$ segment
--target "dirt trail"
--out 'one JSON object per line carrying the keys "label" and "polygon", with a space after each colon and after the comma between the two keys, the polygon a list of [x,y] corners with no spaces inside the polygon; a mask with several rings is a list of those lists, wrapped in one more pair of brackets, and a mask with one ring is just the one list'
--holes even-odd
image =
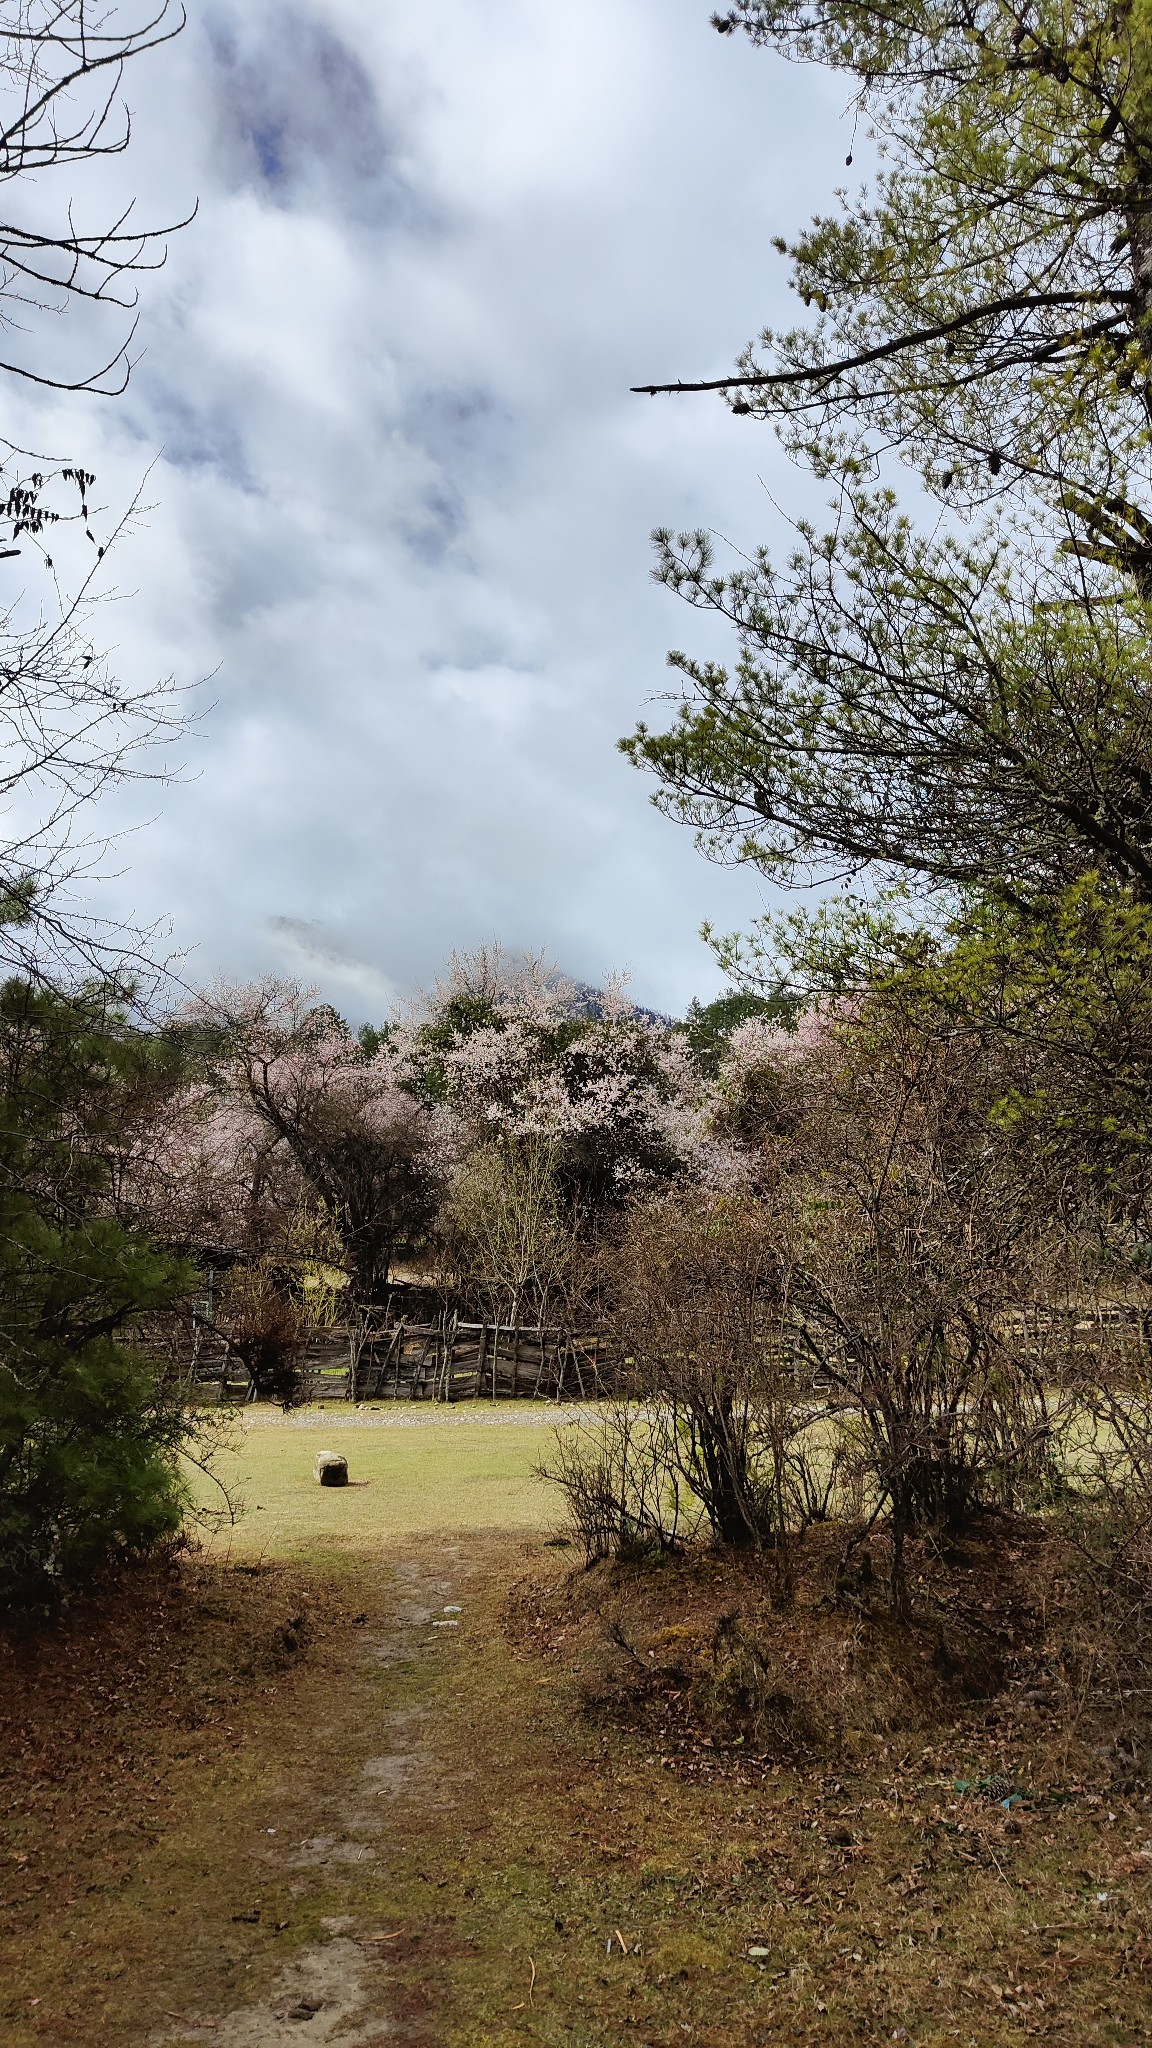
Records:
{"label": "dirt trail", "polygon": [[49,1632],[0,1638],[0,2040],[17,2048],[176,2048],[198,2040],[229,2048],[275,2048],[286,2041],[437,2048],[460,2041],[461,2008],[506,2013],[517,2037],[537,1939],[541,1789],[551,1798],[552,1748],[540,1752],[538,1667],[522,1665],[503,1628],[509,1587],[556,1553],[499,1527],[390,1541],[372,1550],[319,1546],[306,1560],[205,1558],[110,1588]]}
{"label": "dirt trail", "polygon": [[[324,1915],[322,1939],[299,1949],[260,1999],[222,2012],[168,2018],[147,2036],[149,2048],[173,2048],[179,2043],[210,2041],[218,2048],[281,2048],[285,2043],[365,2048],[401,2041],[431,2042],[427,2026],[396,2010],[388,1930],[377,1931],[378,1910]],[[350,1777],[343,1775],[342,1759],[315,1833],[281,1846],[271,1828],[259,1857],[270,1873],[325,1872],[328,1892],[339,1891],[342,1872],[352,1892],[359,1892],[366,1867],[376,1866],[385,1877],[390,1838],[419,1828],[423,1811],[444,1803],[435,1783],[435,1760],[422,1738],[432,1711],[427,1701],[386,1709],[374,1726],[387,1745],[367,1757]],[[358,1639],[362,1674],[418,1665],[440,1658],[448,1637],[467,1627],[468,1589],[478,1569],[460,1558],[460,1545],[449,1545],[437,1566],[417,1557],[394,1560],[380,1625],[365,1629]],[[346,1691],[340,1703],[346,1713],[349,1703]]]}

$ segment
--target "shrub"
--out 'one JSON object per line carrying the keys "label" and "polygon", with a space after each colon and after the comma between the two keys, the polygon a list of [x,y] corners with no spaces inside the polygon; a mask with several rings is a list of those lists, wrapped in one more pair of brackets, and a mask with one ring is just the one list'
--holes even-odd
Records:
{"label": "shrub", "polygon": [[185,1430],[178,1379],[144,1341],[145,1323],[168,1311],[193,1278],[192,1271],[114,1214],[122,1149],[138,1095],[152,1086],[153,1048],[98,991],[65,996],[13,980],[0,989],[0,1601],[45,1599],[109,1559],[145,1552],[178,1528],[182,1498],[175,1453]]}
{"label": "shrub", "polygon": [[702,1510],[715,1540],[732,1546],[781,1545],[787,1531],[786,1448],[794,1426],[795,1393],[782,1340],[783,1273],[769,1212],[748,1199],[680,1189],[645,1202],[633,1212],[621,1234],[607,1279],[612,1304],[610,1328],[626,1360],[624,1392],[642,1398],[665,1417],[658,1439],[669,1466]]}
{"label": "shrub", "polygon": [[781,1272],[767,1213],[752,1201],[683,1189],[641,1202],[627,1217],[603,1266],[602,1284],[609,1307],[609,1332],[622,1359],[617,1394],[575,1431],[565,1431],[547,1475],[563,1489],[572,1523],[589,1559],[664,1550],[703,1527],[721,1544],[774,1550],[781,1589],[787,1585],[787,1534],[804,1517],[802,1504],[823,1498],[803,1444],[811,1418],[796,1405],[790,1362],[781,1345]]}
{"label": "shrub", "polygon": [[633,1559],[666,1552],[699,1524],[699,1507],[688,1501],[669,1432],[669,1417],[660,1406],[614,1401],[585,1419],[559,1430],[551,1459],[541,1467],[541,1475],[558,1485],[564,1493],[569,1521],[589,1565],[610,1558]]}
{"label": "shrub", "polygon": [[278,1402],[287,1409],[300,1400],[301,1384],[299,1361],[303,1338],[303,1317],[298,1305],[277,1288],[268,1273],[258,1268],[238,1268],[222,1302],[218,1322],[231,1350],[249,1372],[258,1399]]}
{"label": "shrub", "polygon": [[71,1352],[49,1344],[24,1357],[22,1371],[0,1364],[0,1606],[42,1602],[111,1561],[144,1555],[179,1529],[184,1501],[173,1454],[185,1428],[178,1406],[168,1398],[148,1360],[103,1337]]}

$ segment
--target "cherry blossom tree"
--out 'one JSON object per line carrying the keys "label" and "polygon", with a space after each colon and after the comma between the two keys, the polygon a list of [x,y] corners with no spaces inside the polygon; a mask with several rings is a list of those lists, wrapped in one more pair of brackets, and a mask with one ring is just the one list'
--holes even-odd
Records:
{"label": "cherry blossom tree", "polygon": [[503,1318],[571,1313],[606,1222],[650,1191],[676,1184],[731,1192],[749,1184],[759,1140],[732,1111],[739,1062],[755,1067],[753,1041],[740,1039],[719,1076],[702,1075],[684,1033],[632,1003],[621,983],[596,992],[573,983],[540,959],[517,960],[493,949],[455,958],[443,980],[402,1017],[358,1036],[313,992],[279,981],[209,991],[173,1022],[186,1077],[135,1144],[135,1198],[161,1236],[188,1248],[285,1260],[324,1235],[349,1278],[348,1304],[362,1310],[381,1301],[397,1243],[436,1236],[446,1281]]}
{"label": "cherry blossom tree", "polygon": [[206,1201],[206,1214],[220,1218],[236,1237],[258,1238],[271,1212],[282,1224],[310,1203],[336,1230],[356,1308],[367,1309],[381,1300],[397,1243],[425,1231],[436,1214],[450,1153],[448,1115],[411,1091],[403,1047],[384,1037],[371,1049],[359,1042],[335,1011],[295,984],[268,980],[244,987],[220,987],[198,999],[180,1022],[201,1078],[184,1098],[188,1199]]}
{"label": "cherry blossom tree", "polygon": [[684,1177],[720,1187],[741,1180],[746,1164],[734,1146],[714,1129],[715,1091],[697,1071],[683,1035],[631,1002],[623,982],[614,981],[602,992],[581,988],[540,958],[514,961],[489,948],[483,954],[455,958],[445,979],[406,1027],[404,1056],[418,1088],[450,1106],[471,1142],[509,1147],[543,1139],[552,1147],[557,1185],[563,1198],[587,1216],[621,1205],[641,1188]]}

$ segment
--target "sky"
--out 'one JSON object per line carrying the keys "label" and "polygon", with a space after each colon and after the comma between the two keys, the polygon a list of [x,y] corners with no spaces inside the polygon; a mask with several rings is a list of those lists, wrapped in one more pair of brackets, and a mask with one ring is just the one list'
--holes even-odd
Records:
{"label": "sky", "polygon": [[[771,241],[829,205],[849,144],[841,85],[713,32],[708,0],[441,0],[432,8],[391,0],[191,0],[187,32],[126,75],[134,139],[89,202],[136,195],[141,218],[160,223],[199,208],[158,274],[143,278],[134,374],[124,397],[63,396],[5,384],[0,429],[21,445],[86,463],[107,526],[142,485],[146,511],[107,561],[108,600],[96,628],[129,685],[171,675],[199,707],[174,783],[127,788],[103,804],[101,826],[122,833],[89,900],[99,912],[165,926],[188,981],[282,973],[316,985],[354,1021],[381,1016],[459,949],[490,941],[547,954],[592,984],[623,970],[637,999],[675,1014],[723,982],[698,928],[743,929],[768,903],[757,877],[711,865],[648,801],[651,786],[615,749],[640,716],[659,721],[668,647],[730,656],[725,635],[650,581],[652,526],[708,527],[737,547],[787,543],[786,517],[821,503],[763,425],[730,416],[718,399],[632,397],[632,383],[721,375],[764,322],[790,324],[795,306]],[[66,343],[89,367],[102,336],[71,317]]]}

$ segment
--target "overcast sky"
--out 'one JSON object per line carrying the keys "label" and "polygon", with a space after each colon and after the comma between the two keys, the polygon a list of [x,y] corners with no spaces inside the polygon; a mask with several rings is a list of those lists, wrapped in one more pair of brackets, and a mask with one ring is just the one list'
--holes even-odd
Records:
{"label": "overcast sky", "polygon": [[437,0],[435,7],[397,0],[191,0],[188,32],[127,76],[137,136],[117,175],[154,220],[200,208],[142,293],[141,362],[118,401],[3,393],[11,439],[89,463],[108,508],[126,502],[150,462],[147,520],[114,561],[120,598],[100,627],[127,679],[212,677],[182,784],[118,799],[116,819],[139,821],[99,901],[145,920],[167,917],[191,979],[281,971],[316,982],[355,1019],[381,1014],[397,992],[428,981],[452,948],[490,939],[549,953],[591,982],[624,967],[639,998],[676,1012],[720,983],[697,926],[738,927],[763,906],[753,878],[713,868],[648,803],[649,786],[613,749],[668,683],[666,648],[724,651],[707,625],[648,580],[654,524],[709,526],[745,546],[781,533],[776,510],[815,502],[765,428],[730,416],[715,398],[637,399],[628,385],[658,377],[720,375],[765,320],[791,318],[784,268],[769,242],[830,201],[848,142],[836,81],[785,66],[709,29],[707,0]]}

